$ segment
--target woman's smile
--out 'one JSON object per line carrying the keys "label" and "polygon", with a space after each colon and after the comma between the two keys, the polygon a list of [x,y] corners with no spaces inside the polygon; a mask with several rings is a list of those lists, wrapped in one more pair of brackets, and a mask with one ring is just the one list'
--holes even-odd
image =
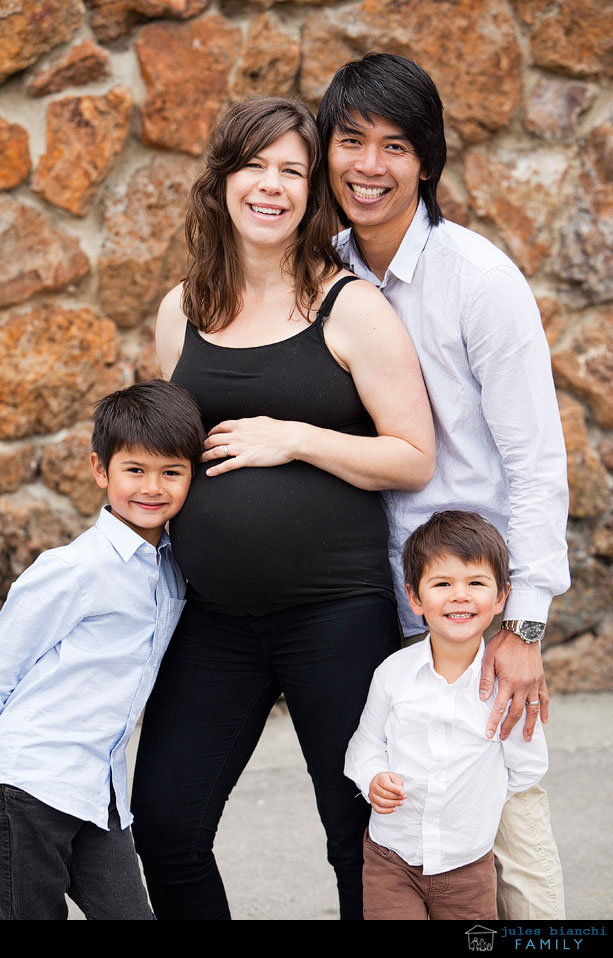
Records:
{"label": "woman's smile", "polygon": [[226,180],[226,203],[237,241],[258,247],[280,244],[284,249],[294,241],[301,221],[305,214],[309,191],[309,159],[307,147],[303,139],[295,132],[288,132],[249,160],[243,168],[229,175]]}

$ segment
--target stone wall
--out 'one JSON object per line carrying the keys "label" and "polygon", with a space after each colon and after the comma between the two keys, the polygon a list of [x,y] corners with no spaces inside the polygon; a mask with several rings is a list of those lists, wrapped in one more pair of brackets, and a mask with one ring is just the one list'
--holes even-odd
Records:
{"label": "stone wall", "polygon": [[439,193],[446,216],[484,233],[509,253],[527,275],[540,305],[551,349],[567,446],[571,495],[569,535],[574,587],[554,603],[548,634],[548,672],[553,690],[613,688],[613,628],[612,611],[613,329],[610,313],[613,227],[611,82],[613,14],[608,0],[302,0],[294,3],[261,0],[0,0],[0,591],[3,596],[12,580],[43,549],[68,540],[90,522],[101,501],[86,466],[91,402],[109,390],[157,374],[151,331],[161,295],[183,276],[185,257],[182,232],[186,192],[214,118],[231,100],[253,92],[300,93],[314,108],[338,65],[374,49],[416,58],[433,75],[445,105],[450,158]]}

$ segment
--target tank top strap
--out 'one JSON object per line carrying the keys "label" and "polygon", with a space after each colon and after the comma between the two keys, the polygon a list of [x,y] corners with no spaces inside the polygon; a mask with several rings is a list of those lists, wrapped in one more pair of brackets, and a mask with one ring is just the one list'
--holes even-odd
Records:
{"label": "tank top strap", "polygon": [[321,328],[330,315],[334,304],[342,288],[349,283],[360,278],[356,276],[348,276],[340,279],[330,288],[324,299],[317,313],[316,322]]}

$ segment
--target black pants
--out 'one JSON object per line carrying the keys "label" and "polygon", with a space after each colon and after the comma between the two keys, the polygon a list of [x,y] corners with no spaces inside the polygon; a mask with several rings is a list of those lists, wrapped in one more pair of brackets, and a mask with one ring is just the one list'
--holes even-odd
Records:
{"label": "black pants", "polygon": [[67,920],[66,894],[81,908],[88,920],[153,920],[139,868],[130,829],[122,829],[112,793],[109,811],[109,831],[49,806],[22,790],[4,783],[0,789],[0,920]]}
{"label": "black pants", "polygon": [[253,752],[273,704],[283,691],[316,792],[318,810],[328,838],[328,859],[336,870],[342,919],[362,919],[361,885],[362,837],[370,809],[342,773],[347,743],[357,726],[375,667],[400,646],[394,602],[375,595],[298,607],[259,617],[237,617],[212,613],[189,600],[167,652],[144,719],[133,790],[134,834],[158,920],[227,920],[231,916],[212,850],[214,836],[227,798]]}

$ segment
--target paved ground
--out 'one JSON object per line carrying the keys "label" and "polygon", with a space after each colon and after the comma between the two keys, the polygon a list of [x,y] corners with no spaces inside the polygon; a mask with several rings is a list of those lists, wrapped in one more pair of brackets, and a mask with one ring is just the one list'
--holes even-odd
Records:
{"label": "paved ground", "polygon": [[[270,718],[261,742],[229,802],[218,837],[217,854],[235,920],[338,920],[335,881],[325,859],[325,842],[316,811],[309,778],[287,714],[279,709]],[[550,749],[550,770],[544,782],[549,794],[554,830],[557,838],[564,869],[568,920],[595,921],[613,918],[613,894],[610,881],[612,853],[610,818],[611,798],[611,769],[613,762],[613,693],[597,695],[579,695],[554,698],[547,735]],[[75,908],[71,910],[71,919],[83,918]]]}

